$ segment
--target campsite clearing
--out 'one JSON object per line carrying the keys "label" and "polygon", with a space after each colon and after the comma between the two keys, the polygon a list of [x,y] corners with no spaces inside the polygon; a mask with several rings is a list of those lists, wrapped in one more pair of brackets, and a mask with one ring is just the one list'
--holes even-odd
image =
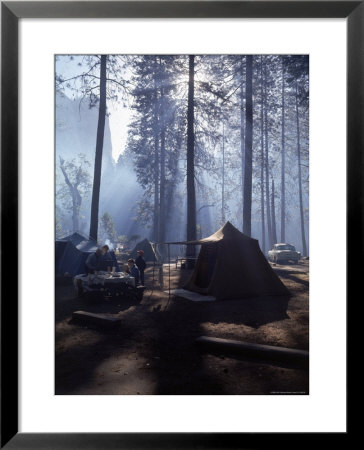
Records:
{"label": "campsite clearing", "polygon": [[[308,288],[309,284],[308,261],[304,260],[298,265],[271,265],[292,295],[291,299],[267,297],[239,300],[224,300],[212,302],[195,302],[171,295],[158,289],[151,290],[153,266],[149,266],[146,272],[146,290],[141,303],[117,302],[88,303],[85,299],[76,297],[71,283],[58,283],[56,289],[56,394],[132,394],[233,394],[308,394],[308,371],[287,363],[274,362],[203,351],[195,344],[195,340],[201,335],[304,350],[308,350]],[[79,310],[100,314],[120,319],[120,326],[112,330],[81,326],[72,321],[72,313]],[[191,270],[177,268],[171,263],[171,289],[181,288],[191,275]],[[168,265],[164,265],[164,290],[168,289]]]}

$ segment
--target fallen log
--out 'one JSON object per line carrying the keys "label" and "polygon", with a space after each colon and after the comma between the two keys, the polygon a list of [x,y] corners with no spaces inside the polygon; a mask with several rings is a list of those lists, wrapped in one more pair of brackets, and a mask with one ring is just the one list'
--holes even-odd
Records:
{"label": "fallen log", "polygon": [[309,352],[302,350],[258,344],[248,343],[249,342],[218,338],[203,336],[196,339],[196,344],[203,348],[217,352],[226,353],[257,358],[261,360],[272,360],[284,362],[289,362],[297,364],[303,367],[308,367],[309,357]]}
{"label": "fallen log", "polygon": [[72,320],[75,321],[80,322],[84,324],[88,324],[95,325],[106,328],[115,328],[120,324],[121,320],[120,318],[111,317],[100,314],[97,314],[84,311],[75,311],[72,315]]}

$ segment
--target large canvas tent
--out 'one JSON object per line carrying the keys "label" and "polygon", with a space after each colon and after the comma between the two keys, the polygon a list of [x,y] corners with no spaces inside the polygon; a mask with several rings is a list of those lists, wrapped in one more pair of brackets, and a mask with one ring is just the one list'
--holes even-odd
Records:
{"label": "large canvas tent", "polygon": [[175,242],[172,244],[201,245],[201,249],[191,278],[184,287],[184,289],[212,296],[219,300],[226,299],[238,299],[268,296],[288,296],[289,292],[274,271],[260,249],[258,241],[242,233],[228,221],[222,228],[209,237],[195,241]]}
{"label": "large canvas tent", "polygon": [[131,252],[131,258],[135,258],[134,259],[138,256],[137,252],[138,250],[142,250],[144,251],[144,255],[143,256],[146,262],[147,261],[153,261],[151,262],[157,261],[157,259],[151,243],[148,239],[143,240],[137,244]]}
{"label": "large canvas tent", "polygon": [[[85,273],[85,262],[90,253],[95,252],[98,247],[96,242],[86,238],[77,233],[71,235],[56,241],[55,246],[55,267],[56,275],[64,275],[66,274],[74,276],[80,274]],[[104,257],[105,265],[115,265],[117,272],[119,269],[114,252],[110,252]]]}

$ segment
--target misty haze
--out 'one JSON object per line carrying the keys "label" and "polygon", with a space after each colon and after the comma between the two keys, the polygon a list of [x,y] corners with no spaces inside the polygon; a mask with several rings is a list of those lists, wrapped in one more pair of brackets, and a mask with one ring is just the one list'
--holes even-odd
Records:
{"label": "misty haze", "polygon": [[55,168],[56,394],[173,394],[308,394],[309,184],[309,57],[305,55],[57,55],[55,59]]}

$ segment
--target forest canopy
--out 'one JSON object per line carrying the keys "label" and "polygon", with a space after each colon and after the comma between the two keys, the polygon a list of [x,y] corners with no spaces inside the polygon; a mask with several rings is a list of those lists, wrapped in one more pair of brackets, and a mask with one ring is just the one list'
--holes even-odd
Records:
{"label": "forest canopy", "polygon": [[[308,255],[309,131],[309,57],[305,55],[57,55],[56,61],[55,87],[56,91],[56,236],[61,237],[76,231],[97,240],[108,238],[117,241],[117,237],[139,235],[155,242],[182,241],[208,236],[228,220],[241,231],[259,240],[261,249],[265,253],[277,242],[293,244],[304,255]],[[196,249],[188,247],[187,251],[191,256]]]}

